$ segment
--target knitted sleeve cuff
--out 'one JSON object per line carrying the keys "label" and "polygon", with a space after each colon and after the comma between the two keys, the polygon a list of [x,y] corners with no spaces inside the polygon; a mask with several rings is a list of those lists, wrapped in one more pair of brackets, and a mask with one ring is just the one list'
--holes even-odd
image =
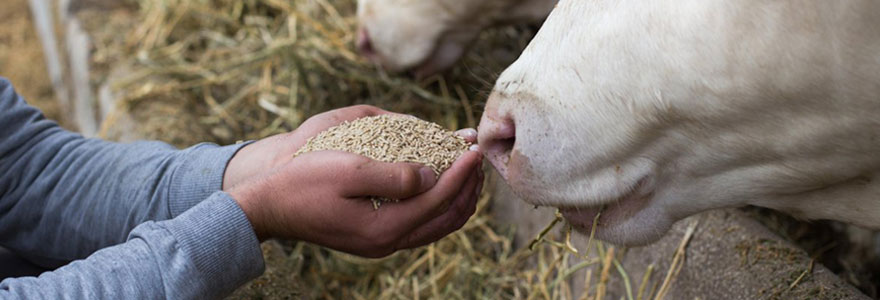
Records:
{"label": "knitted sleeve cuff", "polygon": [[196,145],[182,151],[183,161],[172,174],[168,195],[171,217],[177,216],[206,199],[214,193],[222,189],[223,177],[227,166],[232,157],[242,148],[253,141],[221,147],[214,144],[206,143]]}

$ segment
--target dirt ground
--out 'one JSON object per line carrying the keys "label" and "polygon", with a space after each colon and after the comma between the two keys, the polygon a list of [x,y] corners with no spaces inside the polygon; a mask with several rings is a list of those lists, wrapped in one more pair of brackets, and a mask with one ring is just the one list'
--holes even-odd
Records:
{"label": "dirt ground", "polygon": [[47,73],[46,66],[40,41],[34,28],[27,0],[4,0],[0,5],[0,76],[8,78],[12,82],[18,93],[22,95],[28,103],[41,109],[50,119],[59,120],[60,116],[60,108],[54,97],[50,80]]}

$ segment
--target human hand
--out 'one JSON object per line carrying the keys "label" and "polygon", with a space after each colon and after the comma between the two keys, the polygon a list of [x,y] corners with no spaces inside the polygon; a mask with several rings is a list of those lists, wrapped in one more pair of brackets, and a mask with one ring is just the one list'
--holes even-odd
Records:
{"label": "human hand", "polygon": [[[417,247],[431,243],[460,228],[474,212],[482,183],[481,156],[477,151],[467,151],[437,180],[431,169],[417,164],[379,162],[359,155],[336,151],[321,151],[301,155],[262,178],[235,187],[229,193],[241,206],[261,240],[271,237],[302,240],[364,257],[383,257],[401,249]],[[369,195],[402,200],[384,203],[378,210],[373,208]]]}
{"label": "human hand", "polygon": [[[252,174],[228,185],[224,182],[224,188],[241,206],[261,240],[272,237],[303,240],[353,254],[369,257],[382,257],[401,249],[417,247],[430,243],[460,228],[474,212],[483,180],[481,157],[477,151],[466,151],[438,180],[429,168],[416,164],[379,162],[359,155],[336,151],[323,151],[303,154],[293,159],[293,153],[303,146],[308,138],[342,122],[363,117],[390,113],[373,107],[359,106],[333,111],[313,117],[294,132],[270,138],[245,147],[238,155],[250,147],[252,151],[239,161],[241,167]],[[369,196],[403,200],[395,203],[384,203],[379,210],[373,209]],[[476,142],[476,132],[471,128],[457,133],[470,142]],[[236,174],[229,171],[236,159],[232,159],[226,175]]]}
{"label": "human hand", "polygon": [[[223,180],[222,189],[226,191],[239,184],[257,176],[262,173],[293,160],[294,153],[304,145],[308,139],[328,129],[344,122],[366,117],[388,114],[400,115],[396,113],[386,111],[376,107],[365,105],[358,105],[325,112],[311,117],[295,130],[291,132],[277,135],[263,139],[240,149],[228,163]],[[476,142],[474,133],[472,137],[466,136],[472,143]]]}

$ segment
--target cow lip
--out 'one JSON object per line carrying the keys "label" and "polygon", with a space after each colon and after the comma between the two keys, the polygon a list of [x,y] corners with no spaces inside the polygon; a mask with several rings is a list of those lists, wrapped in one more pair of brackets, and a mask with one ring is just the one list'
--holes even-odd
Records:
{"label": "cow lip", "polygon": [[[617,216],[624,215],[640,210],[637,206],[634,210],[633,206],[643,205],[650,201],[653,195],[653,191],[648,186],[648,177],[646,176],[636,182],[628,192],[618,197],[603,201],[598,204],[585,205],[561,207],[559,209],[562,214],[569,223],[576,228],[586,230],[591,230],[594,221],[598,221],[597,225],[608,226],[611,219],[618,220]],[[599,215],[599,220],[595,220],[597,215]],[[609,216],[616,216],[613,218],[609,218]]]}
{"label": "cow lip", "polygon": [[510,178],[508,172],[508,167],[512,153],[490,153],[488,148],[481,148],[483,154],[489,161],[492,166],[497,170],[499,174],[505,182],[510,182]]}

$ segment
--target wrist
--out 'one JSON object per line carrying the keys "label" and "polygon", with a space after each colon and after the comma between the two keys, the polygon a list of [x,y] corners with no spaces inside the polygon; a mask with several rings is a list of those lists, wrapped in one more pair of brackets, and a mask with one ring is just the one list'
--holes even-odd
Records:
{"label": "wrist", "polygon": [[265,215],[262,211],[260,196],[257,190],[247,186],[239,186],[227,192],[236,202],[243,211],[251,226],[255,234],[260,242],[264,241],[270,237],[270,235],[263,224],[263,220],[265,220]]}
{"label": "wrist", "polygon": [[256,175],[256,170],[261,170],[263,166],[256,166],[253,160],[254,155],[252,153],[257,146],[255,146],[256,142],[252,141],[248,141],[236,151],[228,161],[223,174],[221,190],[228,191],[237,185]]}

